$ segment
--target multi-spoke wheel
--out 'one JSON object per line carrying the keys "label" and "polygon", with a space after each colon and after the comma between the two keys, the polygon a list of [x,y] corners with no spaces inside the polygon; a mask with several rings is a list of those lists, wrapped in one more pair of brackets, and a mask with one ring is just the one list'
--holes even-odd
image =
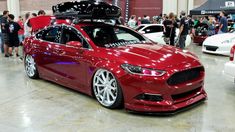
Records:
{"label": "multi-spoke wheel", "polygon": [[38,78],[38,73],[37,69],[36,64],[32,56],[30,55],[26,55],[25,62],[25,67],[26,73],[28,76],[29,77],[34,79]]}
{"label": "multi-spoke wheel", "polygon": [[105,107],[110,108],[118,108],[122,105],[123,97],[121,88],[120,88],[116,79],[112,73],[108,71],[103,69],[99,69],[95,74],[93,80],[93,88],[94,94],[99,103]]}

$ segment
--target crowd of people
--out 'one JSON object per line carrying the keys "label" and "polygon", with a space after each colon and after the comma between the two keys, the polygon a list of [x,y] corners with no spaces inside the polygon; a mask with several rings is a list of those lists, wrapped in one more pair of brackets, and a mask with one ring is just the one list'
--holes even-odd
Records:
{"label": "crowd of people", "polygon": [[[206,24],[208,27],[207,31],[207,35],[210,36],[215,35],[216,33],[220,34],[223,33],[227,33],[229,29],[228,28],[228,21],[225,12],[223,11],[220,12],[219,17],[213,16],[212,15],[208,16],[201,16],[201,18],[197,17],[193,18],[190,15],[186,16],[186,12],[182,11],[181,10],[180,17],[181,18],[177,18],[177,17],[173,12],[169,13],[169,15],[165,14],[161,15],[157,17],[153,17],[152,21],[150,21],[150,17],[145,15],[144,16],[143,18],[139,17],[138,18],[134,15],[131,16],[127,24],[128,27],[135,29],[138,25],[143,24],[149,24],[153,23],[162,24],[164,28],[164,41],[168,44],[173,46],[177,46],[184,50],[185,47],[185,42],[187,35],[190,35],[193,39],[195,35],[195,32],[198,26],[202,23]],[[179,29],[179,33],[177,34],[176,35],[176,31],[177,27]],[[233,24],[233,28],[235,28],[235,24]],[[178,37],[176,40],[177,35]]]}
{"label": "crowd of people", "polygon": [[[9,13],[9,11],[5,10],[7,11],[3,11],[3,16],[2,14],[0,23],[1,29],[1,52],[4,53],[4,56],[7,57],[15,56],[12,54],[15,53],[16,57],[18,57],[20,56],[19,51],[19,49],[18,49],[25,37],[27,37],[31,35],[32,31],[31,25],[29,21],[30,19],[31,18],[44,15],[46,14],[44,10],[42,10],[38,11],[38,14],[29,12],[25,14],[24,18],[23,20],[22,16],[19,16],[18,20],[15,20],[15,16],[14,15]],[[14,52],[13,51],[14,48]]]}

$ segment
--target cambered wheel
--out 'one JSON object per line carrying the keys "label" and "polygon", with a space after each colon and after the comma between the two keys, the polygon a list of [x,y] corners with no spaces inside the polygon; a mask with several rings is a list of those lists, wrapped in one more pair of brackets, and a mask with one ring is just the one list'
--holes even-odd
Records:
{"label": "cambered wheel", "polygon": [[38,75],[38,71],[36,65],[36,64],[33,57],[30,55],[26,55],[25,60],[25,68],[26,74],[27,74],[29,78],[35,79],[39,77]]}
{"label": "cambered wheel", "polygon": [[112,73],[108,71],[103,69],[99,69],[95,74],[93,80],[93,91],[96,98],[101,105],[107,108],[113,109],[121,107],[123,103],[123,96],[122,91],[116,79]]}

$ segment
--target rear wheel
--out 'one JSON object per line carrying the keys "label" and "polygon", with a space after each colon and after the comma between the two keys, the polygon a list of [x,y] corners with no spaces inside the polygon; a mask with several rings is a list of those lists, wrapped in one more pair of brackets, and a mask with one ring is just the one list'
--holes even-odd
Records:
{"label": "rear wheel", "polygon": [[112,73],[108,71],[103,69],[99,69],[95,74],[93,80],[93,91],[96,98],[101,105],[107,108],[113,109],[121,107],[123,103],[123,96],[122,91],[116,79]]}
{"label": "rear wheel", "polygon": [[36,65],[36,64],[33,57],[30,55],[26,55],[25,60],[25,69],[26,73],[29,78],[35,79],[39,77],[38,74],[39,76],[38,71]]}

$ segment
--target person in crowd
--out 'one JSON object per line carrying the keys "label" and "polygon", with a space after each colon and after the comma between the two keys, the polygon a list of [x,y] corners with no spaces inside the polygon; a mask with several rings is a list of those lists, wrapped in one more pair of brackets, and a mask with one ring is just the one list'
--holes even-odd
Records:
{"label": "person in crowd", "polygon": [[21,28],[18,32],[19,43],[20,43],[19,49],[19,53],[21,57],[19,58],[22,59],[23,57],[23,52],[22,54],[23,51],[22,46],[22,42],[24,39],[24,21],[22,17],[20,16],[19,15],[19,19],[17,23],[19,24]]}
{"label": "person in crowd", "polygon": [[24,22],[22,17],[20,16],[19,15],[19,20],[17,22],[20,26],[21,28],[18,33],[19,37],[19,42],[21,43],[23,41],[24,37]]}
{"label": "person in crowd", "polygon": [[208,24],[208,19],[205,15],[204,17],[202,17],[201,23],[209,25]]}
{"label": "person in crowd", "polygon": [[30,36],[31,35],[31,31],[32,31],[31,25],[29,19],[30,21],[30,12],[29,12],[25,14],[25,18],[24,27],[24,36],[25,38]]}
{"label": "person in crowd", "polygon": [[128,26],[133,29],[135,28],[137,24],[136,17],[135,15],[132,15],[128,22]]}
{"label": "person in crowd", "polygon": [[164,34],[165,38],[164,39],[166,43],[172,45],[170,46],[174,46],[175,44],[176,28],[178,27],[175,17],[174,13],[171,12],[169,15],[169,19],[167,19],[163,22],[164,30]]}
{"label": "person in crowd", "polygon": [[220,13],[220,18],[219,29],[218,34],[226,33],[228,29],[228,22],[226,16],[225,18],[225,13],[226,12],[222,11]]}
{"label": "person in crowd", "polygon": [[9,37],[7,31],[7,27],[6,26],[8,23],[8,19],[9,11],[5,10],[4,12],[3,10],[3,15],[1,20],[1,24],[2,38],[2,43],[4,46],[4,51],[5,57],[9,57],[8,50],[9,41]]}
{"label": "person in crowd", "polygon": [[138,17],[137,24],[138,27],[141,23],[141,17]]}
{"label": "person in crowd", "polygon": [[193,20],[191,15],[188,15],[187,17],[189,25],[189,32],[192,39],[193,37],[193,31],[194,33],[193,28],[194,24],[194,20]]}
{"label": "person in crowd", "polygon": [[39,16],[35,13],[32,13],[32,18],[35,17]]}
{"label": "person in crowd", "polygon": [[208,36],[216,35],[215,34],[215,30],[216,30],[214,18],[213,16],[209,16],[208,29],[208,34],[207,32]]}
{"label": "person in crowd", "polygon": [[39,10],[38,12],[38,16],[45,16],[46,14],[44,10]]}
{"label": "person in crowd", "polygon": [[185,47],[185,42],[188,34],[189,28],[189,23],[186,17],[186,12],[182,11],[181,12],[181,17],[179,29],[179,36],[178,34],[179,38],[179,48],[184,49]]}
{"label": "person in crowd", "polygon": [[18,51],[19,43],[18,32],[21,28],[19,24],[16,22],[14,22],[14,17],[15,19],[14,15],[10,14],[8,15],[9,21],[9,22],[6,27],[8,31],[9,39],[9,55],[12,56],[13,50],[13,46],[15,50],[15,52],[17,57],[19,57]]}
{"label": "person in crowd", "polygon": [[144,17],[141,21],[141,24],[150,24],[150,22],[147,16],[148,15],[144,15]]}

